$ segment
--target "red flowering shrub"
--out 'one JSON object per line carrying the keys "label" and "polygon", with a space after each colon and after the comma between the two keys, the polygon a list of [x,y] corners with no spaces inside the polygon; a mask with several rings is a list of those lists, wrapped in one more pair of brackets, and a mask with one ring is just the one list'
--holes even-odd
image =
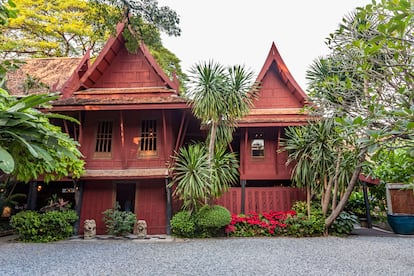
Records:
{"label": "red flowering shrub", "polygon": [[244,214],[238,215],[232,214],[232,219],[230,223],[226,228],[226,233],[230,236],[244,237],[255,236],[273,236],[281,234],[285,232],[286,224],[284,223],[287,218],[296,216],[296,212],[293,210],[283,212],[267,212],[259,214],[257,213],[251,213],[243,215]]}

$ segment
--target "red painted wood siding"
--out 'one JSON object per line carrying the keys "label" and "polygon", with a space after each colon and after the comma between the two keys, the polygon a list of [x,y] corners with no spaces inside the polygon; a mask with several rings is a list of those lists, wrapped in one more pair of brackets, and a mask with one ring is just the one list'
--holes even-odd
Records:
{"label": "red painted wood siding", "polygon": [[166,193],[164,180],[149,180],[147,181],[143,180],[138,184],[137,193],[137,199],[135,213],[137,214],[137,218],[140,219],[145,220],[147,224],[147,230],[148,234],[166,234]]}
{"label": "red painted wood siding", "polygon": [[[245,213],[255,212],[259,213],[273,211],[285,211],[290,210],[293,205],[296,201],[303,201],[307,199],[305,193],[302,189],[287,187],[271,187],[267,188],[261,187],[246,187],[245,200]],[[217,201],[217,204],[221,205],[229,209],[231,213],[238,214],[241,212],[241,187],[233,187]]]}
{"label": "red painted wood siding", "polygon": [[97,234],[106,234],[106,228],[104,223],[102,219],[103,217],[102,212],[108,209],[113,208],[113,185],[111,181],[89,181],[84,184],[83,191],[82,206],[80,218],[80,226],[79,233],[83,235],[83,226],[84,220],[89,219],[95,219],[97,227]]}
{"label": "red painted wood siding", "polygon": [[[172,111],[165,111],[166,124],[166,139],[167,143],[164,143],[164,130],[160,111],[123,111],[124,135],[124,147],[122,150],[122,142],[120,122],[120,111],[94,111],[92,112],[86,112],[83,133],[83,141],[81,146],[81,150],[85,157],[87,169],[114,169],[137,168],[161,168],[166,167],[166,163],[173,152],[173,148],[175,144],[175,139],[172,121],[173,116]],[[142,157],[138,157],[138,140],[140,135],[141,121],[147,119],[157,119],[157,149],[158,155],[146,158]],[[113,120],[112,158],[94,158],[96,134],[96,126],[100,120]]]}
{"label": "red painted wood siding", "polygon": [[281,76],[277,72],[275,65],[273,64],[271,68],[266,74],[262,81],[258,100],[254,102],[254,108],[282,108],[303,107],[299,101],[281,80]]}
{"label": "red painted wood siding", "polygon": [[105,71],[103,75],[93,87],[96,88],[120,88],[143,87],[160,87],[165,85],[152,67],[146,59],[140,49],[137,54],[131,54],[123,47],[114,61]]}
{"label": "red painted wood siding", "polygon": [[[291,168],[286,166],[287,156],[287,152],[278,152],[280,146],[278,140],[278,128],[249,128],[249,138],[246,146],[245,143],[244,138],[241,138],[240,154],[241,166],[240,178],[248,180],[289,180],[291,175]],[[264,133],[265,147],[265,157],[252,157],[251,152],[251,145],[253,138],[251,138],[254,133]],[[279,131],[283,131],[281,127]],[[241,136],[244,136],[243,131]]]}

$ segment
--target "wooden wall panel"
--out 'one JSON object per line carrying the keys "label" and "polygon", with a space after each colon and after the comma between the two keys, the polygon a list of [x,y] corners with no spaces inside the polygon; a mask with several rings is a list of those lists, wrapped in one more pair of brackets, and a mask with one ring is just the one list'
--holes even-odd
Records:
{"label": "wooden wall panel", "polygon": [[99,235],[106,234],[106,230],[105,225],[102,219],[103,217],[102,212],[113,207],[114,205],[114,196],[113,185],[111,181],[87,181],[84,185],[80,222],[79,232],[82,236],[83,232],[83,224],[85,219],[95,219],[97,227],[97,234]]}
{"label": "wooden wall panel", "polygon": [[139,49],[137,54],[131,54],[123,47],[119,53],[116,60],[104,71],[102,76],[93,87],[96,88],[123,88],[146,87],[153,87],[164,86],[163,82],[152,67],[148,62],[141,51]]}
{"label": "wooden wall panel", "polygon": [[136,197],[137,199],[136,212],[138,220],[139,219],[145,220],[147,224],[147,230],[148,234],[166,234],[166,197],[165,184],[163,179],[161,180],[149,180],[147,181],[143,180],[138,184]]}
{"label": "wooden wall panel", "polygon": [[258,100],[254,102],[254,108],[280,108],[299,107],[303,107],[299,101],[281,80],[279,74],[274,70],[270,70],[265,76],[262,82]]}
{"label": "wooden wall panel", "polygon": [[[267,188],[259,187],[246,187],[245,213],[257,212],[258,213],[273,211],[285,211],[290,210],[296,201],[302,201],[306,200],[305,192],[301,189],[289,187],[271,187]],[[220,205],[225,207],[235,214],[239,214],[241,209],[241,187],[232,187],[229,191],[215,202]]]}
{"label": "wooden wall panel", "polygon": [[392,206],[392,211],[395,215],[397,213],[404,214],[414,214],[414,195],[412,190],[391,189],[390,191]]}
{"label": "wooden wall panel", "polygon": [[241,188],[229,188],[231,189],[220,198],[216,200],[216,204],[223,206],[225,206],[231,213],[236,214],[240,213],[241,211]]}

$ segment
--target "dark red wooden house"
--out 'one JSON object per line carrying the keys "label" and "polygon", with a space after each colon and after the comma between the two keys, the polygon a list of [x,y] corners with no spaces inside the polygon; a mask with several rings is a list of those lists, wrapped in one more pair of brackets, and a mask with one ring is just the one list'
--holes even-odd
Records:
{"label": "dark red wooden house", "polygon": [[[191,114],[191,108],[179,94],[179,83],[166,75],[143,44],[134,55],[126,50],[121,32],[124,25],[119,25],[116,36],[109,39],[102,51],[93,63],[87,53],[81,60],[71,76],[61,89],[62,96],[54,105],[53,110],[77,118],[81,125],[75,125],[65,122],[62,126],[70,135],[80,142],[86,165],[86,172],[76,183],[76,201],[80,211],[80,226],[85,219],[96,219],[98,235],[105,232],[102,212],[113,207],[117,201],[123,210],[132,210],[138,218],[146,220],[149,234],[167,233],[169,220],[172,215],[171,191],[166,186],[169,178],[168,165],[170,158],[179,147],[190,140],[204,138],[199,123]],[[289,72],[273,43],[257,80],[261,85],[259,97],[249,115],[240,121],[232,143],[232,149],[240,154],[240,182],[218,201],[234,213],[290,209],[293,201],[304,199],[303,191],[290,186],[290,168],[285,166],[287,152],[279,152],[281,139],[287,126],[306,124],[308,117],[300,111],[306,105],[307,97]]]}

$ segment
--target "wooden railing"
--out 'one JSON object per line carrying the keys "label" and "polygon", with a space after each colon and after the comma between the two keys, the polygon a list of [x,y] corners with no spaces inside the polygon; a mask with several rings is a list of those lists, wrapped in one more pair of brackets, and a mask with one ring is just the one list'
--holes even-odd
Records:
{"label": "wooden railing", "polygon": [[229,191],[216,201],[217,204],[225,207],[235,214],[238,214],[242,212],[242,204],[244,204],[244,213],[258,212],[259,213],[273,211],[286,211],[290,209],[296,201],[303,201],[307,199],[305,193],[302,189],[289,187],[245,187],[245,203],[242,202],[242,187],[232,187]]}

